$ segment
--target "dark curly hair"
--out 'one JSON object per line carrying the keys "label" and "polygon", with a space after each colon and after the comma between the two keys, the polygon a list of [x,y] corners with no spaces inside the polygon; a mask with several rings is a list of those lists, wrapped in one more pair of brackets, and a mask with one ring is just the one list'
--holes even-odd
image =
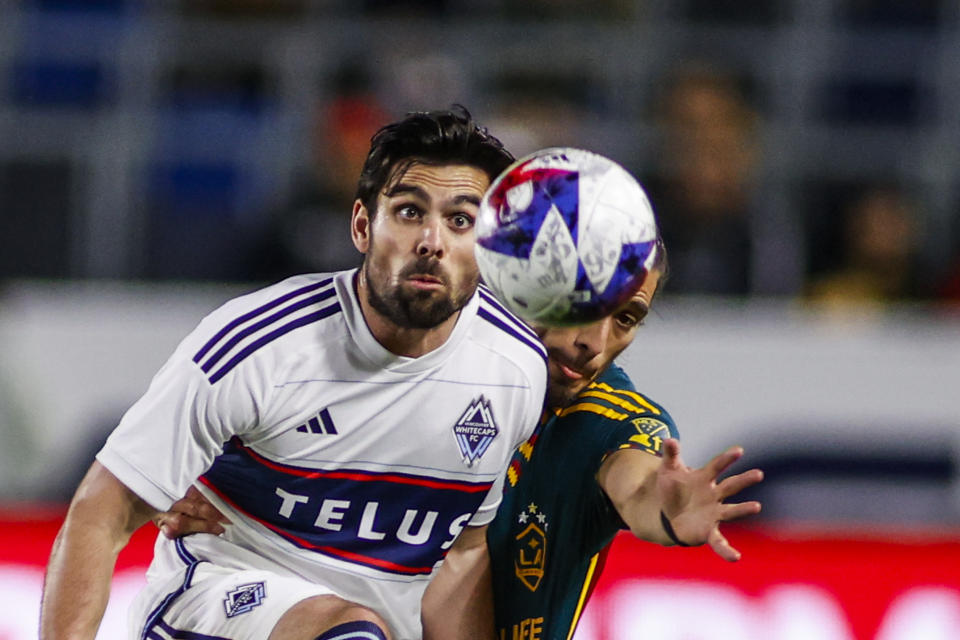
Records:
{"label": "dark curly hair", "polygon": [[493,180],[515,160],[500,141],[474,122],[468,110],[461,105],[453,105],[451,109],[425,112],[411,112],[403,119],[383,127],[371,138],[371,147],[363,166],[359,180],[356,195],[372,217],[376,210],[377,198],[389,182],[403,174],[414,163],[438,165],[459,164],[480,168]]}

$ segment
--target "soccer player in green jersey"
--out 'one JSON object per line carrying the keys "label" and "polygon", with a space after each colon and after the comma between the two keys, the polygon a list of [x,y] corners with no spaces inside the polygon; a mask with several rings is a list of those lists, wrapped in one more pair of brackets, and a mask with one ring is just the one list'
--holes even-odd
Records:
{"label": "soccer player in green jersey", "polygon": [[[549,356],[548,409],[536,434],[516,452],[509,468],[503,501],[486,534],[486,546],[480,537],[475,554],[458,556],[458,565],[443,563],[425,597],[435,599],[428,610],[442,613],[443,619],[430,621],[431,640],[482,638],[538,640],[568,640],[573,634],[610,543],[619,530],[628,529],[640,539],[664,545],[698,546],[707,543],[720,557],[733,562],[741,557],[720,532],[719,523],[760,512],[759,502],[732,504],[725,499],[762,480],[762,472],[755,469],[719,480],[721,473],[742,456],[742,449],[733,446],[697,470],[686,466],[681,459],[676,427],[665,409],[639,393],[614,359],[630,345],[649,310],[666,268],[666,252],[660,243],[657,262],[634,297],[607,318],[583,327],[538,329]],[[166,514],[162,529],[169,536],[198,531],[217,533],[216,513],[197,499],[198,494],[173,506],[182,513]]]}
{"label": "soccer player in green jersey", "polygon": [[[699,470],[687,467],[681,460],[676,426],[664,408],[637,392],[629,377],[613,360],[630,345],[648,312],[667,268],[665,247],[658,241],[656,263],[635,296],[604,320],[578,328],[537,328],[549,356],[548,410],[533,437],[516,451],[508,470],[503,501],[487,532],[489,569],[482,558],[476,565],[438,573],[427,596],[444,598],[444,606],[430,608],[444,612],[447,632],[430,640],[495,637],[499,640],[570,640],[615,534],[628,528],[635,537],[663,545],[699,546],[707,543],[723,559],[733,562],[741,557],[720,532],[719,523],[760,512],[757,501],[731,505],[724,500],[763,479],[757,468],[720,480],[720,474],[743,455],[740,447],[730,447]],[[492,585],[494,631],[490,626],[490,581]]]}

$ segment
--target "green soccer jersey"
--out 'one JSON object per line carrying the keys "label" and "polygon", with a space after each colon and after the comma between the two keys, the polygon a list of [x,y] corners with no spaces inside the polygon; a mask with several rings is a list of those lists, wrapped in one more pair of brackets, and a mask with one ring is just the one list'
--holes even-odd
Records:
{"label": "green soccer jersey", "polygon": [[625,526],[595,477],[606,456],[622,448],[636,448],[661,456],[663,439],[678,436],[673,420],[663,408],[638,393],[622,369],[612,364],[600,377],[579,395],[572,405],[551,415],[532,438],[515,452],[508,470],[505,493],[496,518],[488,530],[488,543],[491,556],[497,633],[500,640],[565,640],[570,639],[599,574],[608,548],[617,531]]}

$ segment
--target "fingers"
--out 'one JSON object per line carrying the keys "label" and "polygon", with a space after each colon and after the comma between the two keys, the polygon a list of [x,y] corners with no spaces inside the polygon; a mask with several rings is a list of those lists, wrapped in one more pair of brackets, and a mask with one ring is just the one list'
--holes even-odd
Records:
{"label": "fingers", "polygon": [[728,498],[751,486],[763,481],[764,475],[760,469],[751,469],[751,470],[726,478],[717,485],[721,500]]}
{"label": "fingers", "polygon": [[680,444],[678,440],[674,438],[668,438],[663,441],[663,452],[662,463],[664,467],[671,469],[677,468],[682,465],[680,458]]}
{"label": "fingers", "polygon": [[179,517],[175,513],[168,512],[162,513],[153,520],[155,524],[165,537],[172,539],[178,537],[177,529],[179,525],[178,521]]}
{"label": "fingers", "polygon": [[744,452],[743,448],[739,446],[730,446],[727,450],[713,458],[704,468],[714,477],[718,476],[741,457]]}
{"label": "fingers", "polygon": [[225,532],[224,527],[217,521],[213,519],[196,518],[180,513],[171,511],[160,514],[154,521],[165,537],[172,539],[196,533],[205,533],[219,535]]}
{"label": "fingers", "polygon": [[738,561],[741,557],[741,553],[732,547],[724,536],[720,533],[719,529],[715,527],[709,535],[707,541],[709,545],[715,553],[728,562],[733,562]]}
{"label": "fingers", "polygon": [[205,500],[202,504],[198,505],[196,518],[209,521],[215,523],[222,523],[229,524],[232,522],[210,503]]}
{"label": "fingers", "polygon": [[191,486],[187,491],[184,497],[177,501],[171,506],[169,513],[175,513],[202,520],[207,520],[221,523],[230,524],[230,520],[212,505],[195,487]]}
{"label": "fingers", "polygon": [[207,502],[200,492],[194,487],[190,485],[184,497],[174,503],[169,511],[185,514],[194,517],[200,517],[200,512],[202,508]]}
{"label": "fingers", "polygon": [[720,516],[720,520],[727,521],[738,519],[744,517],[758,514],[762,508],[761,502],[755,501],[750,501],[748,502],[722,505]]}
{"label": "fingers", "polygon": [[186,515],[192,517],[198,517],[200,503],[193,499],[188,495],[173,503],[170,508],[168,515],[173,513]]}

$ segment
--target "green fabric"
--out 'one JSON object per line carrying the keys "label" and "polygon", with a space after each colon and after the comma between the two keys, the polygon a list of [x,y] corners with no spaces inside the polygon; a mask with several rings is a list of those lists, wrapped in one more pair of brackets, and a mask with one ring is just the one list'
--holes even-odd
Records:
{"label": "green fabric", "polygon": [[[639,395],[622,369],[613,364],[568,409],[569,413],[561,418],[553,414],[531,439],[532,454],[523,446],[513,455],[502,504],[487,533],[491,553],[497,630],[501,640],[566,640],[577,619],[585,586],[591,587],[599,575],[599,569],[589,575],[594,556],[601,558],[623,522],[596,481],[596,475],[606,455],[623,447],[640,448],[653,452],[669,434],[678,437],[673,420],[661,406]],[[607,413],[606,417],[591,410]]]}

